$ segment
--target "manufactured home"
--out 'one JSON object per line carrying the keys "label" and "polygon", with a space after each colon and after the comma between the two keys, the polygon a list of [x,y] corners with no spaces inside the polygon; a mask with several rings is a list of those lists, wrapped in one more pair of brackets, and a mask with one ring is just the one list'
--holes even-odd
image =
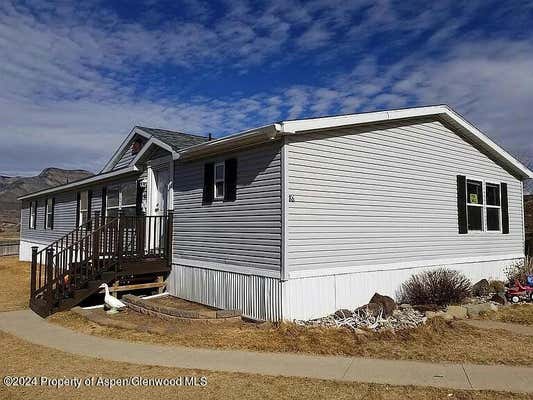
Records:
{"label": "manufactured home", "polygon": [[505,266],[524,257],[523,180],[533,177],[533,173],[449,107],[445,105],[284,121],[213,140],[179,132],[135,126],[98,175],[22,197],[20,259],[32,261],[31,307],[43,316],[73,306],[96,290],[100,283],[163,273],[170,294],[223,309],[235,309],[252,318],[271,320],[307,319],[365,304],[375,291],[392,296],[404,280],[420,270],[444,266],[461,271],[473,280],[502,277]]}

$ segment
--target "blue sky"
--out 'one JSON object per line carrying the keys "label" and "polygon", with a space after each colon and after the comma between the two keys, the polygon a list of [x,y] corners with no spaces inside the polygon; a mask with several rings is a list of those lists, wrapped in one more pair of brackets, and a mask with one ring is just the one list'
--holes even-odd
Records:
{"label": "blue sky", "polygon": [[275,0],[271,2],[228,1],[109,1],[53,2],[3,0],[0,6],[0,175],[30,175],[50,166],[99,170],[134,124],[219,136],[285,119],[444,103],[449,104],[512,153],[526,161],[533,160],[533,2],[469,1],[357,1],[317,0],[306,2]]}

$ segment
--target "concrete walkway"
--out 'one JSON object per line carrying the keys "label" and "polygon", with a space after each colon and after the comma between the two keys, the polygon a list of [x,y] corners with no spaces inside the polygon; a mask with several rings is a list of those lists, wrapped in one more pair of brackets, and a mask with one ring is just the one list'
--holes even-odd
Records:
{"label": "concrete walkway", "polygon": [[521,324],[511,323],[489,320],[462,320],[467,324],[473,326],[477,328],[485,329],[504,330],[516,334],[527,336],[533,336],[533,326],[530,326]]}
{"label": "concrete walkway", "polygon": [[430,386],[458,389],[496,390],[533,393],[533,368],[501,366],[487,366],[468,364],[439,364],[423,362],[308,355],[261,353],[241,351],[227,351],[133,343],[88,335],[70,330],[47,322],[29,310],[0,313],[0,330],[4,331],[32,343],[79,355],[123,362],[170,367],[272,375],[303,377],[355,382],[379,383],[384,384]]}

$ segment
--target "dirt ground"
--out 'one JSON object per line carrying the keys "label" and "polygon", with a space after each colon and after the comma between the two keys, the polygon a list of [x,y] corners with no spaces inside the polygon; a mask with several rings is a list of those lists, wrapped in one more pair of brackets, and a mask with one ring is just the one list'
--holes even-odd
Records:
{"label": "dirt ground", "polygon": [[0,398],[12,400],[27,399],[68,399],[79,400],[92,399],[121,400],[125,399],[136,400],[169,398],[178,399],[344,399],[364,400],[368,399],[385,400],[401,399],[422,400],[453,399],[468,400],[486,400],[507,399],[512,400],[533,399],[532,395],[482,391],[470,391],[415,387],[409,386],[403,387],[372,384],[346,383],[311,379],[276,377],[231,373],[225,373],[157,367],[140,366],[132,364],[112,362],[69,354],[28,343],[9,335],[0,332],[0,345],[2,349],[10,349],[4,355],[0,368],[0,376],[31,376],[57,378],[64,377],[71,378],[100,377],[106,379],[112,379],[138,376],[148,378],[207,377],[207,384],[203,386],[160,387],[152,386],[141,387],[129,386],[101,387],[82,386],[78,389],[71,387],[58,388],[41,386],[23,387],[10,387],[0,384]]}
{"label": "dirt ground", "polygon": [[516,323],[526,325],[533,325],[533,303],[529,303],[525,304],[515,304],[500,308],[498,311],[486,313],[482,318],[494,320],[503,322]]}
{"label": "dirt ground", "polygon": [[11,311],[28,307],[29,295],[29,285],[30,263],[18,261],[18,256],[11,256],[7,257],[0,257],[0,311]]}

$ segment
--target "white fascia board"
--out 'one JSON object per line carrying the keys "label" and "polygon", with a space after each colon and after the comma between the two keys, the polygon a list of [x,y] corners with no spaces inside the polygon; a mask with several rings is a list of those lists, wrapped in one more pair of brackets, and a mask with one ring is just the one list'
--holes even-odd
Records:
{"label": "white fascia board", "polygon": [[524,178],[533,178],[533,172],[521,163],[519,161],[484,134],[460,115],[446,106],[447,112],[443,114],[444,120],[449,122],[454,123],[464,129],[464,130],[467,135],[471,135],[472,139],[492,153],[507,164],[511,168],[515,170]]}
{"label": "white fascia board", "polygon": [[149,140],[152,136],[150,135],[139,128],[138,127],[134,127],[115,152],[109,161],[104,166],[100,173],[105,173],[111,170],[118,161],[126,148],[135,135],[139,135],[144,137]]}
{"label": "white fascia board", "polygon": [[173,156],[174,160],[179,159],[186,159],[210,154],[222,151],[229,151],[244,146],[271,140],[274,140],[278,138],[281,131],[281,126],[278,124],[273,124],[226,136],[222,138],[209,141],[189,147],[178,152]]}
{"label": "white fascia board", "polygon": [[106,173],[102,173],[91,177],[67,184],[48,189],[43,190],[25,195],[18,198],[18,200],[24,200],[44,195],[63,191],[78,187],[96,183],[107,180],[108,179],[130,174],[134,173],[140,170],[134,166],[130,166],[128,167]]}
{"label": "white fascia board", "polygon": [[173,150],[171,146],[154,137],[151,137],[148,141],[142,148],[136,156],[130,163],[130,165],[136,165],[142,157],[149,149],[152,145],[154,145],[164,149],[168,151],[172,154],[173,158],[177,153]]}
{"label": "white fascia board", "polygon": [[448,108],[444,105],[434,106],[422,107],[394,110],[363,113],[338,116],[315,118],[286,121],[280,122],[284,133],[297,133],[301,132],[336,128],[348,126],[393,120],[426,116],[444,113]]}
{"label": "white fascia board", "polygon": [[286,121],[281,122],[282,131],[286,134],[301,134],[313,131],[331,129],[357,125],[399,120],[410,118],[417,118],[429,116],[435,116],[441,118],[445,121],[462,128],[464,134],[480,146],[487,150],[523,178],[533,178],[533,172],[526,167],[490,139],[465,119],[446,105],[431,106],[375,112],[309,119]]}

